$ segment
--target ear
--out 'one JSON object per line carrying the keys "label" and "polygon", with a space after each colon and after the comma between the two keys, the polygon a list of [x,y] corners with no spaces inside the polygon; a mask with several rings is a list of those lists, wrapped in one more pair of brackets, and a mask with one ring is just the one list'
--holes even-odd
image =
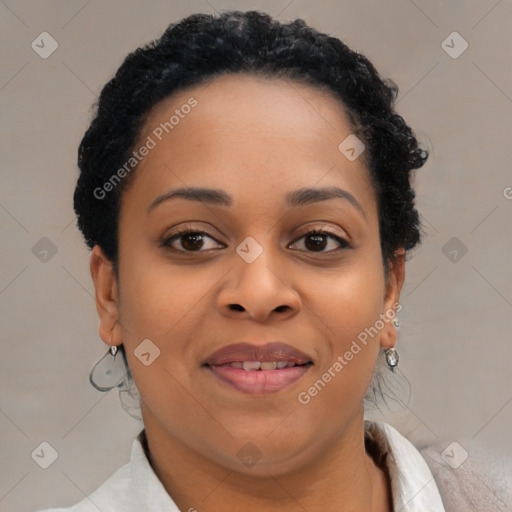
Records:
{"label": "ear", "polygon": [[94,282],[95,290],[96,307],[100,320],[99,333],[102,340],[108,345],[120,345],[122,342],[122,338],[119,321],[119,296],[117,283],[112,263],[104,254],[99,245],[95,245],[92,251],[90,261],[90,270],[92,278]]}
{"label": "ear", "polygon": [[389,266],[389,276],[385,294],[384,303],[383,319],[385,323],[380,335],[380,343],[383,348],[393,348],[397,341],[397,335],[396,328],[393,324],[393,321],[396,317],[398,312],[397,309],[399,303],[401,290],[405,279],[405,258],[406,252],[404,248],[400,248],[395,252],[396,258],[395,264]]}

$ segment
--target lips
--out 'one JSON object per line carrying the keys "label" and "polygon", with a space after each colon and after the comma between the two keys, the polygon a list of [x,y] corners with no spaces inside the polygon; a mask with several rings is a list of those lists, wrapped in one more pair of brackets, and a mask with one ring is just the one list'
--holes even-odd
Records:
{"label": "lips", "polygon": [[218,350],[208,357],[203,364],[211,366],[219,366],[234,362],[255,361],[265,362],[280,361],[285,361],[299,365],[307,364],[313,361],[310,356],[283,342],[275,341],[262,345],[254,345],[246,342],[229,345]]}
{"label": "lips", "polygon": [[263,345],[255,345],[244,342],[230,345],[216,351],[207,358],[202,365],[215,376],[219,378],[225,383],[240,391],[251,394],[274,393],[292,384],[302,377],[313,364],[311,357],[288,344],[278,341],[274,341]]}

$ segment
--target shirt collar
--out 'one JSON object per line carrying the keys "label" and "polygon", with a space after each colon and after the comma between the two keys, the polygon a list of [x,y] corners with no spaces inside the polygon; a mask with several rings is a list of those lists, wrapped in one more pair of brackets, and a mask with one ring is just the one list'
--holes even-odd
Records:
{"label": "shirt collar", "polygon": [[131,475],[131,487],[135,490],[134,495],[136,505],[132,505],[131,510],[136,510],[142,512],[180,512],[176,504],[171,498],[155,473],[149,461],[147,449],[147,441],[145,435],[145,430],[142,430],[135,439],[132,446],[130,461]]}
{"label": "shirt collar", "polygon": [[417,449],[391,425],[377,421],[365,421],[365,439],[376,444],[380,458],[384,463],[390,476],[393,507],[396,512],[446,512],[437,486],[433,476],[425,460]]}

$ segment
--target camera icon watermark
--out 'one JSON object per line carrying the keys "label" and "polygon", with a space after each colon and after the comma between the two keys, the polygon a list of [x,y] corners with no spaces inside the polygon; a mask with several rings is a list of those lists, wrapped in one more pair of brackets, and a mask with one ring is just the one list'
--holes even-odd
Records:
{"label": "camera icon watermark", "polygon": [[263,247],[252,237],[250,236],[246,238],[237,246],[236,251],[247,263],[251,263],[255,261],[263,252]]}
{"label": "camera icon watermark", "polygon": [[365,144],[354,134],[350,134],[339,144],[338,148],[341,153],[350,161],[354,161],[364,152],[365,148]]}
{"label": "camera icon watermark", "polygon": [[460,239],[456,237],[452,237],[442,248],[443,253],[452,263],[456,263],[460,261],[468,251],[467,247]]}
{"label": "camera icon watermark", "polygon": [[58,42],[47,32],[42,32],[32,41],[31,46],[32,48],[41,58],[46,59],[50,57],[58,48]]}
{"label": "camera icon watermark", "polygon": [[46,263],[57,253],[57,247],[50,239],[46,237],[42,237],[32,248],[32,252],[41,262]]}
{"label": "camera icon watermark", "polygon": [[442,459],[453,469],[456,469],[462,465],[469,456],[468,452],[457,442],[452,442],[441,454]]}
{"label": "camera icon watermark", "polygon": [[160,348],[149,339],[145,339],[138,345],[134,351],[134,355],[146,366],[151,365],[160,355]]}
{"label": "camera icon watermark", "polygon": [[442,41],[441,46],[446,53],[453,59],[457,59],[466,51],[469,46],[468,42],[457,32],[455,31],[450,34]]}
{"label": "camera icon watermark", "polygon": [[237,456],[242,463],[247,467],[253,467],[262,458],[262,454],[258,448],[251,442],[248,442],[237,452]]}
{"label": "camera icon watermark", "polygon": [[52,465],[56,461],[58,457],[58,453],[48,442],[44,441],[35,448],[31,454],[32,459],[43,469],[46,469]]}

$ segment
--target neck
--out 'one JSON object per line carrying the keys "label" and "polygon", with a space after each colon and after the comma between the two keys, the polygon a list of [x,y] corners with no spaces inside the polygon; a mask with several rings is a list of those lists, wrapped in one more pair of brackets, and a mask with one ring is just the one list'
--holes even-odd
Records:
{"label": "neck", "polygon": [[181,510],[207,512],[232,512],[240,510],[242,505],[245,512],[268,511],[332,512],[342,510],[349,512],[388,512],[392,510],[388,476],[364,450],[364,421],[362,413],[324,453],[297,468],[282,472],[269,466],[257,475],[237,472],[203,457],[198,452],[169,436],[153,418],[145,418],[145,428],[151,465],[167,492]]}

